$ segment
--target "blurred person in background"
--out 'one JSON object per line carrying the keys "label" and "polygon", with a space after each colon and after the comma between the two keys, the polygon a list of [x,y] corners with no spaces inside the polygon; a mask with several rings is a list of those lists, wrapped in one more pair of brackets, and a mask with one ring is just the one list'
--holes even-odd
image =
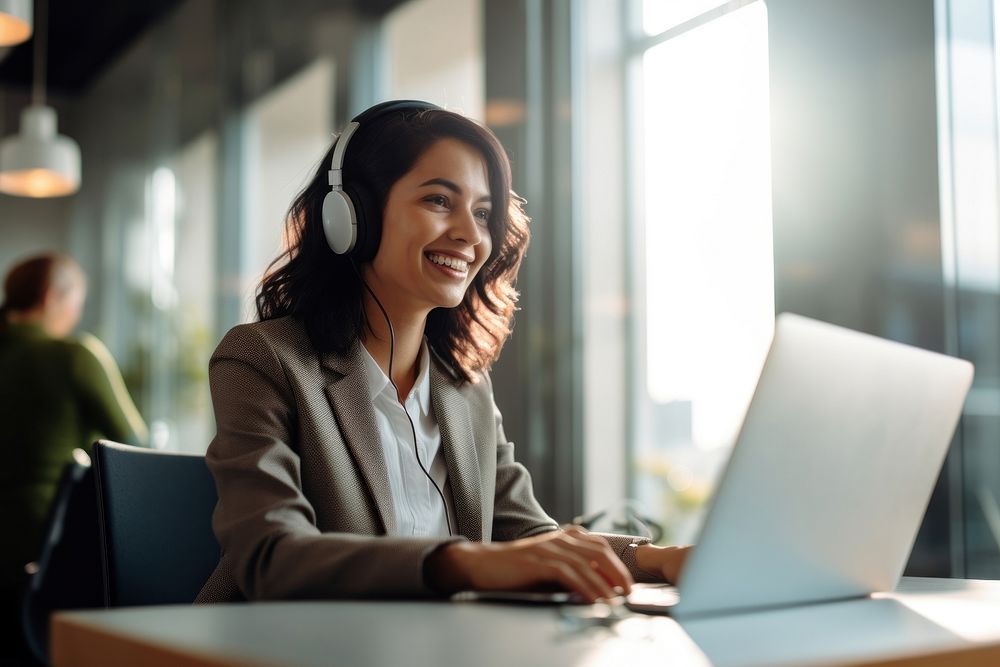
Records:
{"label": "blurred person in background", "polygon": [[82,314],[86,293],[86,276],[77,262],[64,254],[46,253],[17,262],[6,274],[0,316],[0,449],[4,461],[0,468],[0,522],[4,535],[0,556],[0,593],[2,597],[4,646],[0,653],[9,655],[18,642],[18,599],[25,577],[25,565],[35,559],[42,540],[42,531],[64,466],[73,460],[73,449],[88,450],[99,437],[143,446],[147,440],[147,429],[128,392],[110,351],[95,337],[86,334],[70,337]]}

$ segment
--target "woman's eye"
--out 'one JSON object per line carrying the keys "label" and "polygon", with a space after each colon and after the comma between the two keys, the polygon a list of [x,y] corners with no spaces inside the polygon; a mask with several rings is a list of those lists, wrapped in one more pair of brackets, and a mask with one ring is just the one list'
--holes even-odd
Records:
{"label": "woman's eye", "polygon": [[487,209],[480,209],[475,211],[475,215],[476,219],[486,225],[489,221],[491,211]]}
{"label": "woman's eye", "polygon": [[433,205],[443,207],[447,207],[448,201],[446,197],[442,195],[431,195],[424,200]]}

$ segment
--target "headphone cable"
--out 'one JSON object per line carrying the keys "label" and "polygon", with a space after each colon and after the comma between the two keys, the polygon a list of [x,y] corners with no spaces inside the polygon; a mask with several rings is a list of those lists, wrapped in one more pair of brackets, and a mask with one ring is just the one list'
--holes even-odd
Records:
{"label": "headphone cable", "polygon": [[[400,402],[411,428],[415,457],[421,470],[437,492],[443,505],[449,537],[454,536],[447,504],[442,490],[430,474],[422,462],[419,453],[414,423],[402,399]],[[392,377],[392,368],[394,356],[394,333],[391,321],[385,309],[376,295],[361,276],[352,258],[351,264],[356,274],[364,287],[372,297],[383,315],[389,330],[390,340],[390,349],[388,365],[388,378],[398,400],[400,399],[398,389]]]}

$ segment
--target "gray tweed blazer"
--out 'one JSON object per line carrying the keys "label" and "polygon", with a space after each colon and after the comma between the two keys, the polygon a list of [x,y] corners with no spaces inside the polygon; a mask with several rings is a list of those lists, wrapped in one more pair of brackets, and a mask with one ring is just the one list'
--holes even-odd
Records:
{"label": "gray tweed blazer", "polygon": [[[433,354],[430,375],[432,408],[439,423],[459,535],[451,538],[390,537],[395,527],[392,499],[372,404],[368,395],[360,343],[346,356],[316,353],[301,322],[289,317],[233,327],[219,344],[210,362],[210,382],[218,433],[207,451],[207,462],[217,485],[218,501],[213,517],[213,528],[221,547],[221,561],[202,589],[197,602],[307,598],[406,597],[434,595],[423,580],[424,561],[433,550],[452,540],[510,540],[558,529],[533,496],[529,472],[514,460],[514,445],[506,440],[488,374],[475,384],[461,383],[445,362]],[[611,536],[612,547],[621,554],[632,538]]]}

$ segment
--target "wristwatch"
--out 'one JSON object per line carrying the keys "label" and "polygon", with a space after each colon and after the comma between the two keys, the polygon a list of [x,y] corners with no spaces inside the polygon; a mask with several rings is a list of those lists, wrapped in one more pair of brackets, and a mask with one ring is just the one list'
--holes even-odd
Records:
{"label": "wristwatch", "polygon": [[646,583],[665,581],[661,573],[656,573],[645,570],[640,567],[637,560],[636,551],[639,546],[651,543],[646,539],[639,539],[627,544],[619,550],[617,554],[623,563],[635,576],[636,581]]}

